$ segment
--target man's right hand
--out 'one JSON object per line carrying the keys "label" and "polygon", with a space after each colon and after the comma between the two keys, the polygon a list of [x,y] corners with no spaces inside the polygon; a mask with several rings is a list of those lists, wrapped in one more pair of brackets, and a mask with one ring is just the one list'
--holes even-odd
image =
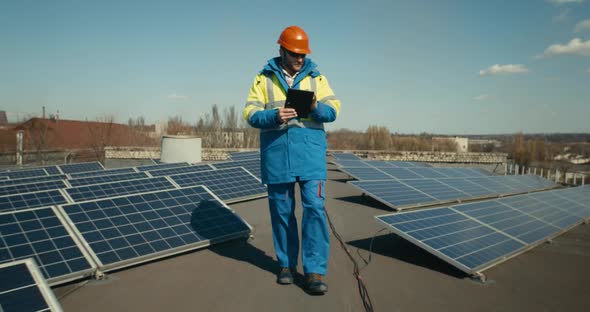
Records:
{"label": "man's right hand", "polygon": [[297,117],[297,113],[295,109],[291,108],[279,108],[277,113],[279,118],[282,123],[285,123],[291,119]]}

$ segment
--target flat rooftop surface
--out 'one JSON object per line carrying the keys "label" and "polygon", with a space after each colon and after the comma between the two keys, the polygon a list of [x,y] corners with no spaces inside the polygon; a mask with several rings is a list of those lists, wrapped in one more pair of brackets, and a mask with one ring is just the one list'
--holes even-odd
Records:
{"label": "flat rooftop surface", "polygon": [[[374,216],[394,212],[387,207],[367,197],[362,197],[360,191],[345,182],[348,176],[328,166],[329,179],[326,184],[327,210],[338,232],[361,267],[365,265],[361,257],[368,259],[370,246],[373,239],[371,261],[361,272],[376,311],[587,311],[590,292],[590,225],[581,225],[564,234],[525,253],[484,271],[488,281],[484,283],[478,282],[452,266],[390,232],[375,220]],[[310,296],[302,288],[301,282],[285,286],[276,284],[275,277],[278,267],[274,255],[267,198],[229,205],[255,228],[251,240],[230,241],[203,249],[108,273],[106,280],[85,280],[56,287],[54,291],[65,311],[325,311],[364,311],[353,273],[353,265],[334,236],[331,236],[331,251],[328,273],[325,278],[330,290],[325,296]],[[300,221],[301,207],[298,201],[297,212]],[[302,281],[302,269],[300,264],[298,271]]]}

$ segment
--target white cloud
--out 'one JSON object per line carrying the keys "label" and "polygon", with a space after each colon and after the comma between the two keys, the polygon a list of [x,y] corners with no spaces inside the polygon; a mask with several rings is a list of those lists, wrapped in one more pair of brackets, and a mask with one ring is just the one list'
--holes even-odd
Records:
{"label": "white cloud", "polygon": [[486,94],[482,94],[482,95],[477,96],[473,98],[474,100],[479,101],[487,100],[489,97],[490,96]]}
{"label": "white cloud", "polygon": [[503,65],[495,64],[484,70],[480,70],[479,75],[482,76],[490,75],[507,74],[517,74],[526,73],[529,71],[524,65],[520,64],[509,64]]}
{"label": "white cloud", "polygon": [[577,23],[574,30],[577,34],[577,32],[582,32],[582,31],[590,29],[590,19],[588,19]]}
{"label": "white cloud", "polygon": [[573,38],[567,45],[554,44],[550,46],[546,49],[541,57],[545,56],[549,56],[563,54],[576,54],[586,56],[590,56],[590,40],[586,41],[585,42],[578,38]]}
{"label": "white cloud", "polygon": [[184,95],[180,95],[175,93],[167,95],[168,99],[177,100],[184,100],[188,99],[188,97]]}
{"label": "white cloud", "polygon": [[547,2],[557,5],[561,5],[573,3],[581,3],[585,0],[547,0]]}
{"label": "white cloud", "polygon": [[569,18],[569,14],[571,10],[569,9],[562,9],[559,15],[553,17],[553,22],[561,22],[566,20]]}

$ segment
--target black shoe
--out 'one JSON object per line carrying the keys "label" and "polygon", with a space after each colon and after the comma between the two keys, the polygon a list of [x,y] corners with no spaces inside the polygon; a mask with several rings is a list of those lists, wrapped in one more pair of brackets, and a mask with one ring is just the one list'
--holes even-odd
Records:
{"label": "black shoe", "polygon": [[308,274],[306,274],[306,291],[311,294],[314,295],[322,295],[328,291],[328,286],[323,281],[322,283],[322,278],[320,274],[312,273]]}
{"label": "black shoe", "polygon": [[280,284],[285,285],[292,284],[293,282],[293,276],[290,268],[284,267],[283,266],[277,276],[277,283]]}

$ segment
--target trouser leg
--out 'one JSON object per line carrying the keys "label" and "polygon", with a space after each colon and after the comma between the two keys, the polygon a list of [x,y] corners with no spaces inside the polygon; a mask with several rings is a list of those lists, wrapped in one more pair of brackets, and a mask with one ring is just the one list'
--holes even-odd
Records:
{"label": "trouser leg", "polygon": [[329,254],[329,236],[324,205],[325,192],[324,191],[325,181],[321,180],[312,180],[308,181],[303,181],[299,182],[301,193],[303,210],[302,227],[302,256],[303,268],[305,273],[315,273],[325,275],[327,271],[327,267]]}
{"label": "trouser leg", "polygon": [[297,222],[295,215],[294,183],[286,183],[282,184],[268,184],[269,204],[274,246],[276,254],[280,267],[297,267],[299,248],[299,242]]}

